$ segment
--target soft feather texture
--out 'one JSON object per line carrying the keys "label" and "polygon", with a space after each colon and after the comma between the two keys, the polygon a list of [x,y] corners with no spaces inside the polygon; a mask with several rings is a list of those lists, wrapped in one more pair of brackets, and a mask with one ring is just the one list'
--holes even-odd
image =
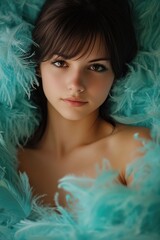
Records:
{"label": "soft feather texture", "polygon": [[[1,14],[0,15],[0,53],[1,51],[0,64],[1,67],[0,72],[0,92],[1,114],[0,129],[2,133],[4,138],[16,145],[18,144],[21,139],[25,136],[29,136],[37,124],[38,124],[33,113],[35,110],[30,104],[28,100],[30,95],[30,88],[32,85],[38,83],[35,76],[34,65],[31,60],[30,56],[28,56],[28,52],[32,43],[31,37],[31,33],[33,26],[29,22],[29,18],[27,23],[23,15],[29,6],[27,1],[11,1],[7,0],[0,3]],[[35,4],[30,4],[30,11],[32,12],[35,7]],[[37,13],[36,11],[35,17]]]}
{"label": "soft feather texture", "polygon": [[133,11],[134,21],[137,37],[139,47],[139,51],[136,57],[132,62],[130,66],[130,73],[123,79],[118,81],[115,85],[113,89],[110,105],[111,107],[110,112],[114,119],[120,122],[128,124],[147,126],[151,128],[154,135],[159,141],[160,137],[160,103],[159,105],[160,99],[160,26],[159,24],[160,18],[159,14],[160,10],[160,4],[158,0],[151,1],[147,0],[145,1],[135,0],[131,0]]}
{"label": "soft feather texture", "polygon": [[[110,103],[110,113],[117,120],[123,123],[147,126],[151,128],[154,140],[144,145],[145,156],[134,163],[130,164],[127,169],[127,176],[134,172],[134,180],[128,188],[115,181],[118,173],[110,168],[109,162],[104,160],[103,169],[97,169],[98,176],[95,180],[85,177],[67,176],[60,180],[59,187],[68,190],[71,194],[66,196],[68,208],[61,207],[58,202],[58,195],[55,196],[59,213],[52,208],[42,206],[39,197],[33,197],[29,182],[26,174],[18,174],[17,170],[16,147],[24,136],[29,137],[39,122],[35,107],[29,101],[30,89],[33,84],[37,84],[33,62],[28,54],[32,42],[31,37],[31,32],[34,26],[34,22],[42,6],[44,1],[35,0],[31,1],[27,0],[8,0],[0,2],[0,110],[0,224],[0,240],[9,240],[13,239],[20,240],[45,240],[62,240],[66,239],[75,240],[95,240],[121,240],[136,240],[158,240],[160,236],[160,177],[159,173],[160,165],[160,80],[160,4],[159,0],[130,0],[132,9],[139,47],[139,51],[136,57],[130,65],[130,72],[124,79],[120,79],[115,85],[111,94]],[[144,141],[136,135],[137,141]]]}
{"label": "soft feather texture", "polygon": [[[11,182],[9,182],[5,179],[1,179],[0,182],[0,197],[1,195],[0,201],[0,205],[2,209],[7,209],[8,213],[3,214],[3,221],[4,219],[4,215],[6,214],[9,216],[6,216],[7,222],[9,225],[14,223],[26,217],[27,217],[30,212],[31,207],[30,204],[31,195],[29,189],[26,187],[25,189],[21,189],[21,191],[16,191],[15,186],[13,186]],[[19,192],[26,193],[28,194],[20,196]],[[25,179],[24,177],[23,180]],[[10,222],[9,220],[10,217]]]}
{"label": "soft feather texture", "polygon": [[77,204],[71,207],[69,212],[59,206],[59,211],[61,215],[56,217],[44,218],[36,222],[26,221],[22,221],[18,228],[15,238],[19,240],[26,239],[53,239],[61,240],[60,239],[122,239],[137,239],[141,240],[151,239],[158,240],[160,235],[159,222],[160,224],[160,211],[159,207],[160,197],[160,191],[158,187],[160,183],[160,180],[158,176],[158,169],[156,174],[157,180],[153,189],[149,186],[143,186],[144,182],[144,176],[147,183],[149,178],[152,182],[154,177],[151,169],[145,169],[147,164],[142,161],[137,180],[128,188],[120,184],[115,184],[115,180],[116,172],[108,171],[108,168],[103,170],[97,179],[77,178],[74,176],[67,176],[61,180],[60,187],[63,187],[71,192],[72,194],[68,200],[70,206],[73,201],[78,200]]}

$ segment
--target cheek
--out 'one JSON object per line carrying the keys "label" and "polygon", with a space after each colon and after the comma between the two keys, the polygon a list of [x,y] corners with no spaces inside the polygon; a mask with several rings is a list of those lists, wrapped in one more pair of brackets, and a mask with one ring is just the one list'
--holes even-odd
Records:
{"label": "cheek", "polygon": [[101,84],[102,92],[107,95],[105,96],[107,97],[110,91],[114,81],[114,75],[112,71],[108,74],[108,75],[106,79],[105,78],[103,82],[102,80],[102,86]]}
{"label": "cheek", "polygon": [[46,72],[45,71],[43,75],[42,73],[42,83],[43,89],[45,93],[57,93],[62,87],[62,83],[63,83],[60,78],[61,77],[56,76],[56,74],[51,74]]}
{"label": "cheek", "polygon": [[98,89],[99,96],[99,100],[101,103],[101,104],[105,101],[109,94],[111,88],[111,84],[109,85],[105,86],[107,85],[105,85],[101,88]]}
{"label": "cheek", "polygon": [[102,81],[94,86],[94,99],[96,99],[97,103],[100,105],[104,103],[104,102],[107,98],[111,89],[113,83],[113,79],[111,79],[107,81],[106,82],[106,78],[104,81]]}
{"label": "cheek", "polygon": [[97,82],[99,83],[95,84],[94,89],[95,93],[97,93],[97,95],[101,95],[103,98],[103,96],[107,96],[112,86],[113,82],[113,80],[108,81],[104,80],[106,81]]}

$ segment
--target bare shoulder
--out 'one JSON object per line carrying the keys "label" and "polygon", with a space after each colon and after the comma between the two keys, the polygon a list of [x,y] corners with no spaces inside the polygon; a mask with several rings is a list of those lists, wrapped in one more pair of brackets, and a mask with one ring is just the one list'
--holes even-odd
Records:
{"label": "bare shoulder", "polygon": [[[134,153],[133,155],[134,157],[138,156],[137,157],[142,154],[140,150],[139,152],[140,147],[143,147],[145,143],[146,143],[151,140],[151,138],[150,129],[149,129],[145,127],[130,126],[121,124],[118,124],[116,129],[115,138],[116,143],[122,147],[125,151],[124,150],[124,155],[128,153],[128,152],[133,153]],[[131,153],[129,156],[131,157]]]}
{"label": "bare shoulder", "polygon": [[24,148],[22,147],[18,149],[17,152],[17,157],[19,161],[19,162],[23,162],[27,160],[29,158],[30,160],[30,154],[31,156],[30,151],[31,153],[30,149]]}
{"label": "bare shoulder", "polygon": [[151,136],[150,131],[149,129],[144,127],[130,126],[121,124],[117,124],[113,133],[112,139],[111,142],[111,153],[113,165],[112,166],[119,170],[121,178],[125,183],[127,186],[132,180],[133,179],[129,177],[126,177],[126,169],[128,165],[129,164],[135,161],[138,161],[145,153],[143,146],[149,141],[151,141]]}
{"label": "bare shoulder", "polygon": [[[134,176],[127,177],[126,174],[126,169],[127,165],[138,160],[145,155],[145,150],[144,145],[148,143],[148,142],[152,140],[150,132],[150,129],[145,127],[130,126],[124,125],[117,125],[117,145],[119,141],[120,143],[121,141],[120,147],[124,150],[122,150],[123,160],[123,165],[121,173],[122,179],[125,179],[126,184],[128,185],[132,181],[132,177]],[[137,135],[138,137],[138,138],[136,137]]]}
{"label": "bare shoulder", "polygon": [[136,151],[146,143],[152,140],[149,128],[143,127],[133,126],[121,124],[117,123],[119,124],[116,124],[109,138],[106,135],[106,146],[110,148],[113,156],[113,154],[117,154],[120,156],[126,156],[126,158],[130,159],[131,157],[131,153]]}
{"label": "bare shoulder", "polygon": [[17,155],[19,170],[23,171],[24,170],[29,170],[31,167],[32,165],[32,168],[37,158],[36,153],[36,152],[31,149],[23,148],[19,148],[17,151]]}
{"label": "bare shoulder", "polygon": [[[128,164],[138,159],[145,154],[142,149],[145,143],[146,143],[151,140],[150,130],[147,128],[143,127],[131,126],[120,124],[116,124],[115,129],[109,141],[110,151],[110,157],[113,161],[113,165],[117,168],[122,169],[124,170]],[[135,138],[137,134],[138,138]]]}
{"label": "bare shoulder", "polygon": [[135,136],[138,135],[140,139],[141,138],[147,141],[147,140],[151,140],[151,138],[150,129],[145,127],[132,126],[121,124],[117,124],[116,126],[116,130],[115,132],[117,136],[117,137],[121,137],[122,139],[122,136],[125,141],[125,139],[135,142]]}

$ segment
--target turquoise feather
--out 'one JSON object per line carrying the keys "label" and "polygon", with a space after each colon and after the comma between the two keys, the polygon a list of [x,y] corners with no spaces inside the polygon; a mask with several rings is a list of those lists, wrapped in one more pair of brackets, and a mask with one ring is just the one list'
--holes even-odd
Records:
{"label": "turquoise feather", "polygon": [[[22,179],[22,184],[23,188],[21,188],[21,192],[20,193],[20,189],[16,189],[15,186],[8,181],[3,177],[0,181],[0,206],[2,210],[3,208],[3,212],[4,214],[6,210],[6,214],[8,214],[7,222],[11,221],[11,223],[16,223],[20,220],[28,217],[31,211],[31,193],[29,189],[28,180],[26,175],[24,174],[20,176],[21,181]],[[22,194],[23,192],[25,193],[26,191],[27,195],[26,196]],[[2,214],[0,217],[0,221],[1,223]],[[5,213],[4,215],[3,213],[3,219],[4,217]]]}
{"label": "turquoise feather", "polygon": [[[115,84],[110,99],[110,112],[114,119],[127,124],[149,126],[151,129],[154,140],[143,147],[146,152],[144,157],[136,162],[129,165],[127,169],[127,176],[134,172],[134,180],[130,187],[124,187],[114,181],[118,173],[109,168],[99,169],[97,179],[79,178],[75,176],[67,176],[60,180],[59,186],[72,194],[66,196],[69,208],[63,208],[58,202],[58,194],[55,197],[60,215],[53,208],[41,205],[39,197],[33,198],[30,186],[26,175],[17,174],[16,148],[24,137],[28,138],[39,123],[40,117],[36,112],[35,106],[30,103],[30,89],[33,84],[37,84],[33,62],[28,54],[32,42],[31,35],[35,20],[44,2],[37,0],[7,0],[0,2],[0,98],[0,240],[51,240],[69,240],[108,240],[160,240],[160,176],[159,172],[160,166],[160,53],[160,0],[130,0],[132,9],[139,48],[139,52],[129,67],[130,71],[126,77]],[[77,200],[73,209],[72,204]]]}

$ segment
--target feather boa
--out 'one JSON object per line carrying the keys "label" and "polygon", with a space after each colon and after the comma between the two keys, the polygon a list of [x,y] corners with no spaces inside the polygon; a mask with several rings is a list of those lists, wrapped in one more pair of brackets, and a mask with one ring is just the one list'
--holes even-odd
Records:
{"label": "feather boa", "polygon": [[[110,168],[108,161],[104,159],[103,169],[97,169],[98,177],[94,179],[84,177],[66,176],[59,182],[59,187],[70,191],[71,195],[66,196],[68,208],[64,208],[59,205],[57,194],[55,197],[60,215],[52,208],[41,206],[39,197],[33,197],[31,188],[26,174],[17,175],[16,147],[24,136],[29,136],[34,130],[39,120],[35,112],[35,107],[29,103],[30,89],[33,84],[38,84],[35,76],[34,65],[27,53],[32,43],[31,34],[35,20],[44,2],[36,0],[31,1],[27,0],[8,0],[0,2],[0,95],[0,105],[1,109],[0,118],[0,240],[34,240],[38,239],[53,240],[82,240],[87,239],[104,240],[126,240],[156,240],[160,239],[160,177],[159,173],[160,165],[160,62],[160,0],[130,0],[134,17],[134,21],[139,47],[139,52],[129,67],[130,71],[127,76],[116,83],[112,91],[110,99],[110,114],[119,122],[150,127],[154,141],[144,145],[145,156],[127,167],[127,175],[134,171],[134,180],[128,188],[113,181],[118,173]],[[71,207],[73,203],[75,208]]]}

